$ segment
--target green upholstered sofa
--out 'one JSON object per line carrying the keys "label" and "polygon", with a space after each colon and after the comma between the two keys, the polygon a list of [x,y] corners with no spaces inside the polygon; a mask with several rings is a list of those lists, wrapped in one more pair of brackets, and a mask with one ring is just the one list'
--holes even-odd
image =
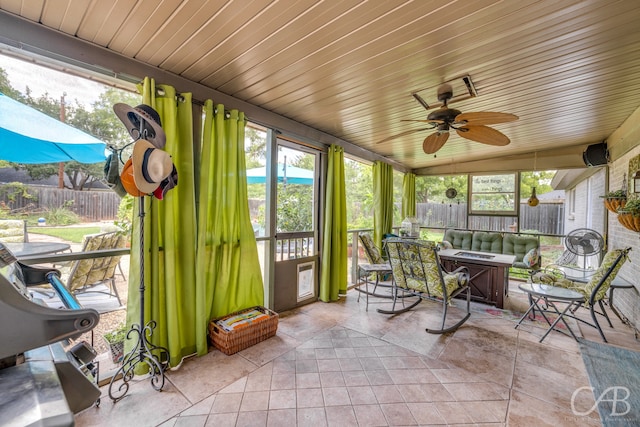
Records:
{"label": "green upholstered sofa", "polygon": [[514,255],[516,258],[512,267],[530,270],[539,270],[541,263],[539,239],[535,236],[528,236],[509,233],[478,231],[451,229],[447,229],[444,234],[443,241],[443,246],[447,248],[449,243],[453,249],[459,249],[493,253],[498,254]]}

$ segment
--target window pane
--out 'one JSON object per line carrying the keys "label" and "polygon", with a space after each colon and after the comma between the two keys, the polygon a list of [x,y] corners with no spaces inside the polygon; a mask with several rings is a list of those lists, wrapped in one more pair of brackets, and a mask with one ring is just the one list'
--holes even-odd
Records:
{"label": "window pane", "polygon": [[517,173],[509,173],[511,174],[493,175],[470,175],[470,193],[471,197],[470,214],[516,215],[517,209],[517,202],[518,198],[517,185]]}

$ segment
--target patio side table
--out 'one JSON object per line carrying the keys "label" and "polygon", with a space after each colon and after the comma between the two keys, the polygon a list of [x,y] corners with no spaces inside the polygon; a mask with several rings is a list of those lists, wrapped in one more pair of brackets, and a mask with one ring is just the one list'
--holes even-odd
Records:
{"label": "patio side table", "polygon": [[[530,307],[519,320],[515,327],[517,329],[525,318],[533,311],[538,310],[549,325],[549,327],[539,341],[541,343],[552,330],[563,332],[555,327],[561,320],[573,337],[577,342],[578,339],[569,325],[564,318],[567,313],[574,305],[578,305],[584,301],[583,295],[575,291],[559,287],[549,285],[533,283],[525,283],[519,285],[519,289],[527,293],[529,297]],[[552,313],[558,316],[552,323],[544,313]],[[562,311],[559,310],[555,303],[564,303],[566,305]],[[542,300],[547,308],[543,308],[538,303]],[[553,311],[547,309],[553,307]]]}
{"label": "patio side table", "polygon": [[[379,276],[382,274],[388,274],[392,273],[391,266],[387,263],[381,264],[358,264],[358,280],[364,281],[358,285],[355,290],[366,295],[366,311],[368,311],[369,299],[369,295],[385,298],[390,298],[390,295],[386,295],[376,294],[376,290],[379,285],[384,286],[379,284]],[[371,280],[372,275],[375,275],[375,279],[373,291],[369,291],[369,284],[372,283]],[[362,284],[365,284],[365,290],[361,289]],[[360,299],[360,295],[358,295],[358,302]]]}

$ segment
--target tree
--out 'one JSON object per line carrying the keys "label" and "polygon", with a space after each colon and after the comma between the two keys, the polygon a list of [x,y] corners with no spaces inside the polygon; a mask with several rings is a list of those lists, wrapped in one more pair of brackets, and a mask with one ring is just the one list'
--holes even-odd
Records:
{"label": "tree", "polygon": [[456,200],[466,201],[467,187],[467,175],[457,175],[455,176],[424,176],[416,177],[416,203],[442,203],[451,202],[451,199],[446,197],[446,190],[451,187],[457,191]]}
{"label": "tree", "polygon": [[522,172],[521,175],[520,194],[521,198],[527,198],[531,195],[533,187],[535,187],[537,195],[543,194],[552,191],[553,189],[550,184],[552,179],[557,171],[531,171],[529,172]]}
{"label": "tree", "polygon": [[[112,108],[115,103],[122,102],[132,105],[137,105],[141,99],[138,95],[112,88],[108,88],[105,92],[101,94],[98,101],[93,103],[91,109],[87,109],[76,100],[73,104],[66,102],[62,110],[62,99],[51,98],[48,93],[36,98],[32,96],[28,86],[26,94],[22,94],[10,85],[5,71],[0,68],[0,91],[14,99],[24,103],[54,118],[59,119],[63,110],[66,123],[90,134],[103,141],[108,145],[120,149],[133,142],[125,128],[114,113]],[[102,180],[104,175],[104,163],[86,164],[70,161],[64,163],[64,171],[66,178],[65,187],[80,190],[87,188],[91,183]],[[12,164],[13,168],[26,170],[30,177],[34,179],[44,179],[59,174],[59,163],[43,164]],[[122,158],[126,159],[131,155],[131,147],[123,151]]]}

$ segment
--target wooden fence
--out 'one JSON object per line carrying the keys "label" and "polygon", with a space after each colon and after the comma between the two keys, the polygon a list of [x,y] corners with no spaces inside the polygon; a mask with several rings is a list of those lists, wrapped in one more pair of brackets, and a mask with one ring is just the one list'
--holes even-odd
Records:
{"label": "wooden fence", "polygon": [[[468,225],[466,220],[467,210],[466,203],[445,203],[441,204],[435,203],[418,203],[416,213],[421,224],[426,227],[451,228],[466,228],[479,230],[516,231],[517,224],[514,224],[514,217],[506,217],[470,216]],[[535,231],[545,234],[564,234],[564,203],[541,203],[534,208],[525,203],[521,203],[520,210],[520,231]]]}
{"label": "wooden fence", "polygon": [[45,186],[37,186],[29,185],[27,198],[23,195],[14,193],[9,194],[5,191],[0,191],[0,204],[5,206],[13,212],[36,213],[43,213],[49,210],[64,207],[74,212],[84,220],[89,221],[116,220],[121,198],[114,192],[110,190],[77,191],[66,189],[61,189]]}

